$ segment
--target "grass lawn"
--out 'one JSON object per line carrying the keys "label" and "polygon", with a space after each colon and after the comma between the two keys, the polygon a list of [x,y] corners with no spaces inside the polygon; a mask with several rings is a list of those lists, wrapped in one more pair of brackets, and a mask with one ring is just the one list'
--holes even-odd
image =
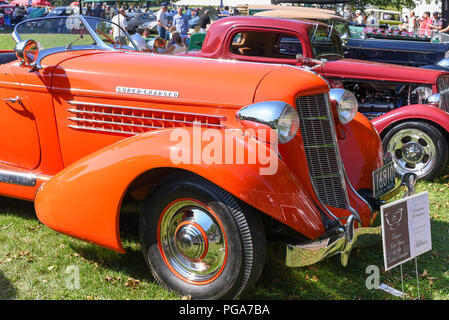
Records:
{"label": "grass lawn", "polygon": [[10,33],[6,34],[2,34],[4,33],[0,34],[0,50],[13,50],[16,43],[15,42],[12,38],[11,34]]}
{"label": "grass lawn", "polygon": [[[180,299],[183,298],[156,285],[147,270],[140,249],[135,231],[130,229],[127,236],[123,237],[126,254],[120,254],[55,232],[39,222],[36,218],[32,203],[0,197],[0,299]],[[345,268],[341,266],[337,256],[308,267],[298,268],[288,268],[283,264],[284,249],[276,244],[270,244],[265,269],[257,285],[243,299],[400,299],[379,290],[368,290],[365,285],[367,276],[366,268],[371,265],[377,265],[381,271],[380,281],[400,290],[401,286],[399,267],[384,273],[381,246],[354,250],[351,255],[349,265]],[[432,229],[433,251],[418,257],[419,283],[422,299],[449,299],[449,216],[448,212],[449,204],[449,169],[442,177],[432,182],[420,182],[416,192],[428,190],[430,198]],[[404,264],[404,292],[411,294],[410,300],[418,295],[414,269],[414,261]],[[123,218],[133,221],[137,215],[131,206]],[[70,286],[75,275],[79,275],[79,287]]]}

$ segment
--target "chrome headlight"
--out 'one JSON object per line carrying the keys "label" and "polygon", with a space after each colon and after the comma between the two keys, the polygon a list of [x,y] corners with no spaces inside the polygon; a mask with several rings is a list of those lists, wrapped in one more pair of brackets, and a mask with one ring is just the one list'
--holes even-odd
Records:
{"label": "chrome headlight", "polygon": [[[290,105],[284,102],[278,101],[266,101],[264,102],[256,103],[243,108],[237,112],[237,118],[240,120],[255,122],[256,124],[261,124],[277,131],[279,143],[283,144],[292,140],[296,135],[299,129],[299,118],[295,109]],[[254,128],[261,128],[256,125]]]}
{"label": "chrome headlight", "polygon": [[331,89],[329,94],[330,96],[330,100],[335,102],[337,106],[337,109],[339,120],[342,124],[346,124],[353,120],[358,110],[358,103],[356,98],[354,94],[350,91],[343,89]]}
{"label": "chrome headlight", "polygon": [[441,96],[438,92],[437,94],[430,95],[426,100],[426,104],[432,105],[438,107],[439,107],[441,98]]}

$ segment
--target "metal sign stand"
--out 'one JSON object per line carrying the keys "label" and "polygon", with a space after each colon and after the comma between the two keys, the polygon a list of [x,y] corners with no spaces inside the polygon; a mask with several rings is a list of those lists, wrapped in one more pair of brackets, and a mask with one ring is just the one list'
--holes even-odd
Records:
{"label": "metal sign stand", "polygon": [[[419,277],[417,263],[417,257],[415,257],[415,270],[417,286],[418,294],[417,298],[414,300],[420,300],[420,294],[419,281]],[[405,296],[404,289],[404,280],[403,273],[402,264],[400,265],[401,279],[402,294],[402,298],[404,301],[404,294]]]}
{"label": "metal sign stand", "polygon": [[[417,257],[414,258],[415,262],[415,270],[417,285],[418,292],[418,296],[416,300],[420,300],[420,299],[419,278],[417,262]],[[405,299],[404,296],[405,295],[404,288],[404,280],[403,273],[402,264],[400,265],[401,279],[402,293],[402,297],[403,301]],[[414,188],[412,188],[408,190],[408,192],[402,197],[404,198],[411,195],[415,194],[415,192]]]}

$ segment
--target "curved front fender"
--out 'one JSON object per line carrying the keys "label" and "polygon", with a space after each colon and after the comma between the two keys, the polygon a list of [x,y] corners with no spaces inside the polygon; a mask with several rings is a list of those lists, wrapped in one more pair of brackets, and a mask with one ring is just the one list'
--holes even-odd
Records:
{"label": "curved front fender", "polygon": [[356,190],[365,189],[372,189],[372,172],[383,165],[383,156],[381,140],[372,123],[364,116],[358,112],[352,121],[345,125],[337,125],[340,153],[345,166],[349,181]]}
{"label": "curved front fender", "polygon": [[372,120],[373,125],[380,134],[387,128],[395,124],[405,120],[424,120],[438,124],[441,127],[449,133],[449,114],[442,110],[434,106],[417,104],[418,105],[411,105],[395,109],[387,113]]}
{"label": "curved front fender", "polygon": [[[124,252],[120,239],[119,226],[119,217],[122,200],[127,189],[136,178],[153,169],[170,167],[190,171],[209,180],[243,201],[287,225],[310,238],[315,238],[325,232],[319,211],[303,184],[273,152],[268,164],[262,165],[259,161],[253,164],[247,157],[244,164],[236,163],[236,155],[233,164],[223,160],[221,164],[198,161],[198,156],[210,153],[212,140],[208,143],[201,142],[198,150],[194,137],[196,128],[179,128],[154,131],[126,139],[98,151],[74,163],[57,174],[41,187],[37,193],[35,201],[36,212],[39,220],[54,230],[118,251]],[[216,135],[213,141],[224,140],[221,151],[224,156],[229,148],[228,142],[232,141],[234,150],[244,150],[246,155],[262,151],[267,153],[267,146],[253,138],[245,137],[238,133],[228,134],[231,130],[214,130]],[[179,163],[180,148],[186,146],[189,154],[185,159],[187,163]],[[180,143],[178,129],[191,138]],[[274,174],[264,175],[269,167],[275,169]],[[216,150],[220,154],[218,146]]]}

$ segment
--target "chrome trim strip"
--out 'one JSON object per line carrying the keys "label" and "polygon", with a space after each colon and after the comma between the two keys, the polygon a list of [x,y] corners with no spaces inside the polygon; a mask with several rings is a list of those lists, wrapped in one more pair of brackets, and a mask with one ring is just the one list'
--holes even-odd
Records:
{"label": "chrome trim strip", "polygon": [[25,186],[29,186],[32,187],[36,185],[37,176],[34,174],[8,170],[0,169],[0,183],[6,183]]}
{"label": "chrome trim strip", "polygon": [[66,101],[69,103],[73,105],[81,105],[96,106],[100,107],[119,108],[131,110],[145,111],[160,112],[164,112],[182,115],[200,116],[217,118],[218,119],[226,119],[226,116],[212,115],[208,114],[204,114],[185,112],[180,112],[168,110],[152,109],[138,107],[126,106],[114,105],[86,102],[72,101]]}
{"label": "chrome trim strip", "polygon": [[123,123],[118,122],[108,121],[103,121],[92,119],[85,119],[73,117],[69,117],[68,119],[73,121],[76,122],[87,122],[100,124],[104,124],[122,126],[128,126],[142,128],[159,129],[163,129],[163,127],[155,126],[149,126],[145,125],[128,123],[122,122]]}
{"label": "chrome trim strip", "polygon": [[94,131],[105,133],[114,133],[123,134],[136,135],[140,133],[134,132],[124,131],[108,129],[98,128],[92,127],[88,127],[73,125],[69,125],[67,126],[73,129],[79,130],[83,130]]}
{"label": "chrome trim strip", "polygon": [[[171,119],[167,119],[151,117],[142,117],[131,115],[116,114],[110,113],[106,113],[93,111],[85,110],[72,109],[68,109],[68,111],[77,114],[92,114],[97,115],[114,117],[131,118],[139,120],[146,120],[165,121],[169,122],[182,123],[192,124],[195,122],[191,121],[177,120]],[[227,126],[215,124],[201,123],[201,125],[208,126],[223,128]]]}

